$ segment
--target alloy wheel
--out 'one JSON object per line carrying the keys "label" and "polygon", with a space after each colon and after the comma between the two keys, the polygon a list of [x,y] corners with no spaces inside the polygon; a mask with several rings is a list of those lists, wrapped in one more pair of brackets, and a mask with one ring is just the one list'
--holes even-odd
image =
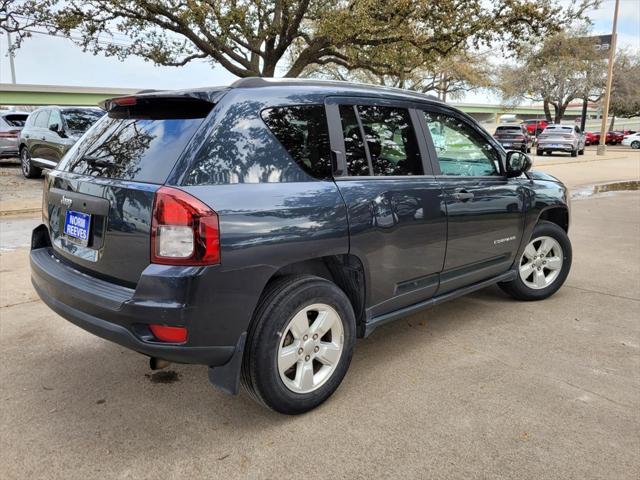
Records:
{"label": "alloy wheel", "polygon": [[280,378],[288,389],[295,393],[304,394],[318,389],[329,379],[336,369],[344,348],[344,332],[342,320],[336,310],[328,305],[319,303],[310,305],[303,308],[294,315],[284,330],[277,353],[277,362]]}
{"label": "alloy wheel", "polygon": [[21,152],[21,165],[22,171],[25,176],[28,176],[30,172],[30,160],[27,149],[23,148]]}
{"label": "alloy wheel", "polygon": [[563,251],[558,241],[551,237],[547,236],[542,236],[536,238],[529,242],[525,249],[520,261],[519,272],[520,278],[525,285],[532,289],[542,289],[547,287],[553,283],[558,277],[562,269],[563,261]]}

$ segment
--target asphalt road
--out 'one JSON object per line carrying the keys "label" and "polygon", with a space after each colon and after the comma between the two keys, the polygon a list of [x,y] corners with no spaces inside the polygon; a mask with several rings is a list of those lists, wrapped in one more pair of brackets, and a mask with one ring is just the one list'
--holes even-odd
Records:
{"label": "asphalt road", "polygon": [[[29,283],[26,249],[17,244],[0,252],[0,479],[208,478],[215,479],[252,478],[404,478],[633,479],[640,475],[640,192],[615,192],[575,199],[570,236],[574,246],[574,266],[566,285],[553,298],[537,303],[515,302],[493,287],[382,327],[368,339],[358,341],[352,366],[338,392],[321,408],[300,417],[285,417],[263,409],[244,395],[229,397],[208,385],[205,367],[176,365],[152,376],[144,357],[92,336],[55,315],[37,299]],[[0,223],[0,232],[6,232],[6,219]]]}

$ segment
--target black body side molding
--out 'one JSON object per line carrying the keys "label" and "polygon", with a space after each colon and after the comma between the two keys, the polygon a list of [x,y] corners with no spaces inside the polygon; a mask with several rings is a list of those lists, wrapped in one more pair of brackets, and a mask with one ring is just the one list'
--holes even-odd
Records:
{"label": "black body side molding", "polygon": [[382,315],[372,318],[366,323],[365,327],[364,338],[368,337],[376,328],[399,318],[404,317],[425,309],[467,294],[486,287],[496,283],[510,281],[515,279],[517,274],[516,270],[510,270],[497,276],[459,289],[404,308]]}

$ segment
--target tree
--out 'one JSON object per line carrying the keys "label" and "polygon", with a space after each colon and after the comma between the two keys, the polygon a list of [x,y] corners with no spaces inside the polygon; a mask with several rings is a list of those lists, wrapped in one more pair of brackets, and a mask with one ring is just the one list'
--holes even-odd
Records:
{"label": "tree", "polygon": [[489,88],[492,83],[492,68],[488,62],[487,55],[474,55],[469,52],[454,53],[437,61],[435,65],[431,66],[426,63],[411,70],[400,69],[399,75],[387,75],[376,74],[365,68],[350,70],[337,65],[318,66],[314,65],[309,67],[302,75],[318,78],[353,81],[407,89],[436,95],[444,101],[447,97],[460,98],[466,92],[480,88]]}
{"label": "tree", "polygon": [[619,52],[616,56],[614,63],[613,74],[613,80],[610,104],[610,112],[612,119],[610,130],[612,130],[615,117],[631,118],[632,117],[640,116],[640,81],[640,54],[630,55],[624,52]]}
{"label": "tree", "polygon": [[[405,70],[412,72],[417,65],[434,65],[435,60],[463,50],[465,45],[481,46],[501,41],[508,47],[515,46],[528,37],[557,31],[573,19],[583,16],[585,10],[599,0],[573,0],[568,8],[562,8],[559,0],[443,0],[434,3],[421,0],[59,0],[28,0],[23,2],[25,11],[34,10],[43,18],[40,26],[53,33],[66,35],[88,51],[124,58],[131,55],[138,56],[159,65],[182,66],[196,59],[205,59],[240,77],[283,75],[296,78],[310,66],[336,65],[351,70],[366,69],[378,75],[400,75],[400,63],[408,62]],[[128,41],[118,41],[114,35],[127,35]]]}
{"label": "tree", "polygon": [[31,36],[31,29],[41,24],[48,16],[47,11],[56,0],[41,0],[37,3],[33,2],[19,2],[15,0],[0,0],[0,31],[15,35],[13,49],[18,48],[24,39]]}
{"label": "tree", "polygon": [[602,94],[606,73],[606,60],[601,57],[589,42],[580,36],[571,36],[561,33],[547,38],[541,45],[521,54],[516,65],[508,65],[499,69],[498,87],[504,99],[508,101],[527,99],[543,103],[546,119],[550,122],[560,123],[570,102],[579,99],[597,101]]}

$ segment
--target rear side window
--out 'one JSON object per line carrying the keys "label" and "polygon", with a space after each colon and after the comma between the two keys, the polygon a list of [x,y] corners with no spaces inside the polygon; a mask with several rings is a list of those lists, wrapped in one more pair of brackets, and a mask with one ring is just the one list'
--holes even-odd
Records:
{"label": "rear side window", "polygon": [[417,140],[412,125],[408,110],[400,108],[376,106],[358,106],[354,107],[344,105],[340,107],[349,175],[359,176],[363,175],[388,176],[423,175],[423,170]]}
{"label": "rear side window", "polygon": [[10,114],[3,117],[4,122],[13,127],[20,127],[24,126],[27,119],[29,115],[23,114]]}
{"label": "rear side window", "polygon": [[44,111],[37,112],[36,117],[33,124],[35,128],[48,128],[49,112],[48,110],[42,110]]}
{"label": "rear side window", "polygon": [[296,106],[271,108],[263,111],[261,115],[265,123],[295,161],[308,173],[317,178],[324,179],[331,178],[332,173],[331,166],[329,136],[325,111],[322,105]]}
{"label": "rear side window", "polygon": [[[202,122],[207,113],[206,109],[193,114],[191,118],[170,118],[174,115],[184,117],[188,108],[175,103],[164,108],[161,101],[146,106],[142,104],[124,111],[120,110],[104,116],[75,144],[59,165],[59,169],[78,174],[159,184],[164,183],[187,144]],[[213,106],[209,104],[208,109]]]}

